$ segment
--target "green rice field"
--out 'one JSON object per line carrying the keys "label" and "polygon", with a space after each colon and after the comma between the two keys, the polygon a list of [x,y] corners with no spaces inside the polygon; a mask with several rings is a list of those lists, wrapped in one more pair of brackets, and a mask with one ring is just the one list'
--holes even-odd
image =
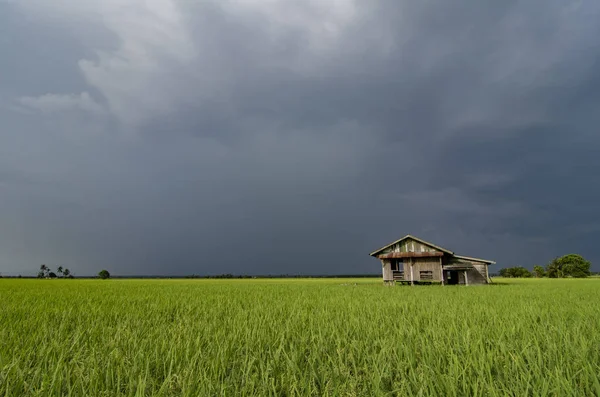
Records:
{"label": "green rice field", "polygon": [[413,396],[589,396],[600,395],[600,279],[565,279],[497,280],[493,286],[458,286],[384,287],[379,279],[123,280],[36,280],[0,279],[0,396]]}

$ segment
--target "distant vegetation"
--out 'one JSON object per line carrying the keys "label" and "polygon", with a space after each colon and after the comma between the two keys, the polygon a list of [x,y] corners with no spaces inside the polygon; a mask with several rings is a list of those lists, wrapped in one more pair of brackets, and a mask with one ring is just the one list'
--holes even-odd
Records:
{"label": "distant vegetation", "polygon": [[382,286],[381,276],[375,279],[249,280],[125,280],[115,283],[98,280],[73,280],[55,289],[44,281],[11,279],[0,282],[0,396],[366,396],[598,396],[599,386],[600,292],[597,280],[581,279],[565,280],[517,279],[505,284],[499,279],[496,286],[420,288]]}
{"label": "distant vegetation", "polygon": [[590,262],[579,255],[571,254],[553,260],[547,267],[547,273],[548,277],[553,278],[571,277],[580,278],[584,278],[590,276]]}
{"label": "distant vegetation", "polygon": [[534,265],[533,274],[535,277],[540,278],[544,277],[546,274],[546,272],[543,266],[538,265]]}
{"label": "distant vegetation", "polygon": [[[63,268],[63,266],[58,266],[56,273],[53,271],[47,265],[43,264],[40,266],[40,270],[37,275],[37,278],[45,278],[49,279],[60,278],[75,278],[71,272],[68,268]],[[111,277],[110,273],[106,270],[102,270],[98,273],[98,277],[102,279],[107,279]],[[21,277],[19,274],[19,278]]]}
{"label": "distant vegetation", "polygon": [[354,274],[336,275],[290,275],[286,274],[268,275],[236,275],[227,273],[229,274],[209,275],[198,275],[194,274],[185,276],[184,278],[191,279],[245,279],[284,278],[366,278],[381,277],[381,273],[371,274],[360,274],[352,275]]}
{"label": "distant vegetation", "polygon": [[49,267],[44,264],[40,265],[40,270],[37,275],[38,278],[73,278],[73,276],[68,268],[63,268],[62,266],[58,266],[56,273],[52,271]]}
{"label": "distant vegetation", "polygon": [[532,272],[521,266],[500,269],[499,274],[501,277],[516,278],[542,277],[557,278],[564,278],[568,277],[577,278],[584,278],[591,275],[590,269],[591,263],[578,254],[571,254],[555,258],[547,265],[545,269],[541,266],[535,265]]}
{"label": "distant vegetation", "polygon": [[523,267],[519,266],[520,267],[516,267],[504,268],[499,271],[499,275],[502,277],[517,278],[528,278],[532,277],[532,275],[530,271]]}

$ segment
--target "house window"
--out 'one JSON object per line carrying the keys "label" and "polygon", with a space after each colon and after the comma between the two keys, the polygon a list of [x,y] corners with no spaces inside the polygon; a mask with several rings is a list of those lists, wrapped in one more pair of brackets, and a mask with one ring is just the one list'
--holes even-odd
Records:
{"label": "house window", "polygon": [[401,271],[404,269],[403,264],[403,260],[401,259],[397,260],[393,260],[391,263],[391,270],[394,271]]}
{"label": "house window", "polygon": [[420,271],[420,279],[423,280],[433,280],[433,271]]}

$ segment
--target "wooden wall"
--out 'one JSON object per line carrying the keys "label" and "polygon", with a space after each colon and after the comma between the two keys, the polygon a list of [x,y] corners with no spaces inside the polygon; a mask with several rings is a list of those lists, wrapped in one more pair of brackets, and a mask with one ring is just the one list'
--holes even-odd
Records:
{"label": "wooden wall", "polygon": [[393,276],[391,268],[391,259],[385,259],[380,262],[382,262],[382,266],[383,280],[386,281],[393,281]]}
{"label": "wooden wall", "polygon": [[433,278],[424,280],[425,281],[441,281],[441,276],[440,257],[420,257],[418,258],[404,258],[404,274],[405,280],[410,281],[410,275],[411,267],[410,263],[411,259],[413,264],[413,271],[414,281],[420,281],[420,271],[432,271]]}
{"label": "wooden wall", "polygon": [[[404,281],[411,281],[411,259],[413,266],[413,281],[427,281],[440,282],[442,275],[440,264],[440,257],[418,257],[414,258],[403,258]],[[467,271],[468,284],[484,284],[488,283],[487,265],[483,263],[474,261],[470,261],[451,257],[448,264],[470,264],[474,268]],[[391,263],[398,259],[382,259],[382,265],[383,281],[393,281],[393,273]],[[425,279],[421,280],[420,271],[432,271],[432,279]],[[458,273],[458,280],[459,284],[465,284],[464,271],[460,270]],[[444,257],[444,264],[446,264],[446,259]]]}
{"label": "wooden wall", "polygon": [[468,277],[469,284],[485,284],[488,282],[487,277],[487,265],[482,263],[472,262],[474,269],[469,271],[467,275]]}

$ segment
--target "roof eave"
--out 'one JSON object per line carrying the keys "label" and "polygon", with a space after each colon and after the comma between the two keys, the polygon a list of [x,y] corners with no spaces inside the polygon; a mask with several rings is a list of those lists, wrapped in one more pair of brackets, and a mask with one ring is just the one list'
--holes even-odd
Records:
{"label": "roof eave", "polygon": [[477,258],[464,256],[458,255],[454,255],[455,258],[461,259],[474,261],[489,264],[497,264],[495,263],[497,262],[488,260]]}

